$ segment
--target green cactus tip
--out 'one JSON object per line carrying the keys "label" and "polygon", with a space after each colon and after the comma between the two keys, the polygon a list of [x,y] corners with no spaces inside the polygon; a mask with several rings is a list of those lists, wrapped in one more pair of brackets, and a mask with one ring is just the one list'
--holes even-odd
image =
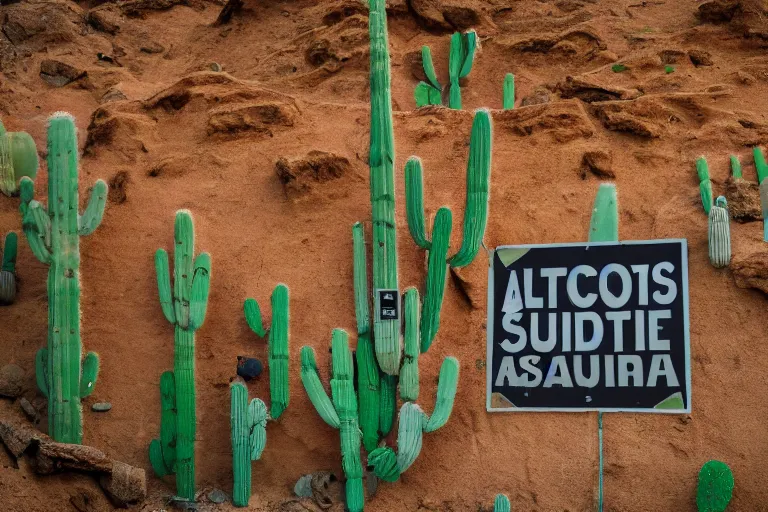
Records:
{"label": "green cactus tip", "polygon": [[714,460],[710,460],[700,469],[696,503],[697,501],[698,512],[724,512],[731,500],[734,486],[734,478],[732,472],[726,463]]}
{"label": "green cactus tip", "polygon": [[494,512],[511,512],[511,507],[510,502],[507,496],[503,494],[498,494],[495,499],[494,504]]}

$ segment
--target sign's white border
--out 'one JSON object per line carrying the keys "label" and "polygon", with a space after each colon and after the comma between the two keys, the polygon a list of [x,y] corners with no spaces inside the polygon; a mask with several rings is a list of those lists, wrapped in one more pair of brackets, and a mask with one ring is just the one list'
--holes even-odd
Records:
{"label": "sign's white border", "polygon": [[[551,244],[534,244],[499,246],[490,253],[488,279],[487,310],[487,349],[486,370],[487,376],[486,399],[486,412],[588,412],[592,411],[611,412],[634,412],[664,414],[691,414],[691,383],[690,350],[689,301],[688,276],[688,252],[686,239],[657,239],[655,240],[637,240],[613,242],[582,242]],[[574,247],[583,247],[587,249],[592,246],[660,244],[661,243],[679,243],[681,247],[681,270],[683,278],[683,296],[685,348],[685,373],[687,396],[687,409],[623,408],[574,408],[552,407],[517,407],[495,408],[491,407],[493,334],[494,318],[494,298],[493,294],[494,272],[494,258],[496,250],[505,249]]]}

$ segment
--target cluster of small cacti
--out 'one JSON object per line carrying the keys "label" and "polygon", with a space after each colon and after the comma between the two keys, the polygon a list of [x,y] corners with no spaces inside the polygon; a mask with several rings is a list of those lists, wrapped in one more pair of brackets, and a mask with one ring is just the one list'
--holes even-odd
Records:
{"label": "cluster of small cacti", "polygon": [[[731,257],[730,217],[727,207],[727,202],[725,196],[720,196],[713,202],[713,191],[706,159],[702,156],[697,159],[696,163],[697,173],[700,184],[700,194],[703,207],[708,216],[708,236],[709,258],[712,265],[716,268],[722,268],[729,265]],[[741,167],[737,158],[732,156],[731,161],[734,178],[741,179]]]}
{"label": "cluster of small cacti", "polygon": [[162,410],[160,439],[153,440],[149,447],[149,458],[155,473],[160,476],[176,473],[177,496],[186,500],[195,501],[195,452],[194,447],[196,428],[195,378],[195,331],[202,326],[206,314],[210,284],[211,259],[207,252],[194,256],[194,228],[191,214],[183,209],[176,213],[174,229],[174,276],[171,284],[168,253],[163,249],[158,249],[155,255],[155,265],[160,303],[164,316],[174,327],[174,370],[163,372],[160,381]]}
{"label": "cluster of small cacti", "polygon": [[14,302],[16,294],[16,276],[15,269],[17,253],[17,235],[13,232],[6,233],[4,244],[0,251],[0,258],[2,261],[2,266],[0,266],[0,306],[9,305]]}
{"label": "cluster of small cacti", "polygon": [[[478,42],[476,31],[469,31],[463,34],[456,31],[451,38],[449,58],[449,108],[461,110],[462,106],[460,80],[466,77],[471,71]],[[417,86],[414,93],[417,107],[428,105],[442,105],[442,95],[443,87],[439,82],[436,75],[430,48],[425,45],[422,49],[422,63],[424,72],[428,82],[420,82]]]}
{"label": "cluster of small cacti", "polygon": [[18,191],[19,182],[24,176],[34,180],[38,167],[38,158],[36,146],[31,136],[25,132],[7,132],[0,121],[0,192],[9,196],[15,195]]}
{"label": "cluster of small cacti", "polygon": [[[268,419],[277,420],[288,406],[290,397],[289,384],[289,291],[285,285],[280,284],[274,290],[271,297],[272,315],[268,346],[269,356],[271,409],[269,415],[265,404],[260,398],[254,398],[248,404],[248,390],[242,379],[237,379],[230,385],[231,401],[231,435],[233,458],[233,502],[236,507],[247,507],[251,494],[251,461],[259,460],[266,444],[266,425]],[[268,335],[263,326],[261,311],[257,302],[253,299],[247,299],[244,304],[245,317],[249,326],[260,339]]]}
{"label": "cluster of small cacti", "polygon": [[58,442],[81,443],[83,434],[81,399],[93,393],[98,371],[99,360],[97,354],[89,352],[83,360],[80,333],[80,259],[79,238],[93,232],[101,222],[107,195],[107,184],[99,179],[92,189],[88,205],[83,215],[78,214],[78,153],[77,136],[73,118],[67,113],[56,113],[50,118],[48,128],[48,209],[34,199],[34,185],[29,176],[22,177],[20,185],[21,199],[22,227],[33,253],[41,262],[50,266],[48,275],[49,331],[47,347],[40,350],[36,358],[36,380],[41,391],[48,399],[49,435]]}

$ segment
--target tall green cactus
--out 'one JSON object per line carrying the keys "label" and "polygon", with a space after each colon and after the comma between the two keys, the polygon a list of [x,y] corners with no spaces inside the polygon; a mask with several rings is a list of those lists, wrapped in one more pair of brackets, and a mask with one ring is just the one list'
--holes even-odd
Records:
{"label": "tall green cactus", "polygon": [[394,168],[395,157],[390,84],[390,67],[385,0],[369,0],[370,74],[371,119],[369,164],[370,168],[370,188],[372,209],[373,235],[374,339],[377,359],[382,370],[389,375],[396,375],[399,371],[401,355],[400,344],[400,319],[381,319],[379,291],[392,290],[399,296],[397,260],[395,209]]}
{"label": "tall green cactus", "polygon": [[2,261],[2,266],[0,266],[0,306],[5,305],[9,305],[14,302],[16,294],[16,281],[15,266],[17,254],[17,234],[13,232],[6,233],[4,244],[0,252],[0,258]]}
{"label": "tall green cactus", "polygon": [[334,329],[332,339],[332,375],[330,383],[332,398],[329,398],[321,383],[313,349],[307,346],[303,347],[301,353],[302,368],[301,373],[302,382],[309,397],[322,419],[330,426],[340,430],[343,469],[346,476],[346,505],[349,512],[361,512],[364,508],[363,470],[360,457],[361,435],[358,420],[358,401],[354,390],[353,371],[353,358],[349,346],[347,333],[340,329]]}
{"label": "tall green cactus", "polygon": [[511,512],[511,507],[509,499],[506,495],[502,494],[498,494],[495,498],[494,505],[494,512]]}
{"label": "tall green cactus", "polygon": [[12,196],[18,192],[18,183],[24,176],[34,180],[38,167],[38,157],[35,142],[27,132],[7,132],[0,121],[0,192],[8,196]]}
{"label": "tall green cactus", "polygon": [[452,357],[448,357],[443,362],[440,372],[436,402],[434,411],[431,417],[425,414],[419,406],[412,402],[405,402],[400,410],[397,444],[399,449],[396,455],[392,448],[386,446],[375,449],[369,454],[368,463],[373,466],[377,476],[383,480],[392,482],[398,480],[401,474],[411,466],[421,452],[423,432],[429,433],[437,430],[447,423],[453,407],[457,387],[459,372],[459,365],[458,360]]}
{"label": "tall green cactus", "polygon": [[761,149],[758,147],[754,147],[753,152],[757,175],[763,220],[764,230],[764,241],[768,242],[768,165],[763,154]]}
{"label": "tall green cactus", "polygon": [[[457,32],[452,35],[451,40],[449,58],[449,108],[461,110],[462,106],[460,83],[460,79],[465,78],[471,71],[478,42],[476,32],[472,30],[464,34]],[[422,46],[422,64],[428,83],[420,82],[417,86],[414,93],[417,107],[428,105],[441,105],[442,86],[437,79],[430,48],[426,46]]]}
{"label": "tall green cactus", "polygon": [[248,389],[242,380],[238,379],[231,383],[230,387],[231,401],[231,438],[233,458],[233,474],[234,478],[233,493],[233,502],[236,507],[247,507],[251,494],[251,461],[259,460],[266,445],[267,408],[262,400],[255,398],[248,404]]}
{"label": "tall green cactus", "polygon": [[[277,420],[289,405],[289,289],[284,285],[279,283],[273,291],[271,299],[273,315],[269,335],[269,356],[271,412],[268,418],[266,406],[262,400],[255,398],[248,404],[247,388],[242,380],[238,379],[230,385],[231,395],[231,438],[232,442],[234,483],[233,492],[233,503],[239,507],[247,507],[251,494],[251,462],[259,459],[266,443],[266,423],[268,419]],[[260,338],[265,336],[260,308],[254,299],[248,298],[244,304],[244,315],[249,326]]]}
{"label": "tall green cactus", "polygon": [[99,360],[96,353],[90,352],[83,359],[80,332],[80,257],[79,238],[93,232],[101,223],[107,195],[107,184],[99,179],[92,189],[88,205],[83,215],[79,215],[78,180],[78,150],[76,129],[72,115],[59,112],[50,117],[48,127],[48,209],[34,199],[34,183],[29,177],[23,177],[20,184],[22,224],[25,235],[34,254],[41,262],[50,266],[47,280],[49,329],[47,347],[38,351],[36,358],[36,379],[41,391],[48,399],[49,435],[59,442],[80,444],[82,440],[82,409],[80,400],[93,392],[97,376]]}
{"label": "tall green cactus", "polygon": [[708,165],[704,156],[700,156],[696,161],[696,168],[699,181],[700,194],[703,207],[706,214],[708,215],[713,203],[713,198],[712,185],[710,179]]}
{"label": "tall green cactus", "polygon": [[448,244],[451,230],[451,211],[445,207],[438,209],[432,232],[432,241],[428,240],[425,231],[422,164],[418,157],[411,157],[405,166],[406,207],[409,230],[415,243],[429,252],[426,291],[422,308],[420,341],[421,353],[426,352],[435,338],[439,325],[440,311],[443,299],[447,264],[455,268],[468,265],[473,261],[481,246],[487,223],[489,199],[492,141],[492,131],[490,115],[486,109],[480,109],[475,114],[470,141],[470,152],[466,177],[467,194],[462,245],[456,255],[447,259]]}
{"label": "tall green cactus", "polygon": [[211,260],[209,254],[203,252],[194,258],[194,227],[190,212],[182,209],[176,213],[174,229],[174,278],[171,284],[168,253],[163,249],[157,249],[155,256],[155,265],[160,303],[165,318],[174,325],[174,371],[165,371],[160,379],[162,412],[160,439],[152,440],[149,447],[150,462],[157,476],[176,473],[177,496],[194,502],[195,494],[195,459],[194,446],[196,427],[195,386],[195,331],[201,327],[204,321],[207,308],[210,282]]}

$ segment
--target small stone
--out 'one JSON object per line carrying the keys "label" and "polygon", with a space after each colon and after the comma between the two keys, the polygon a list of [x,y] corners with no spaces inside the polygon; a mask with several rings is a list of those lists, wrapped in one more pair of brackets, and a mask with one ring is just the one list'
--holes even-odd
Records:
{"label": "small stone", "polygon": [[164,47],[158,43],[153,41],[147,41],[140,47],[140,51],[146,53],[150,54],[161,53],[165,51]]}
{"label": "small stone", "polygon": [[246,356],[237,356],[237,375],[243,378],[244,380],[249,381],[260,376],[263,369],[263,365],[258,359],[245,357]]}
{"label": "small stone", "polygon": [[14,364],[7,364],[0,368],[0,396],[15,398],[19,396],[23,393],[24,387],[25,374],[22,368]]}
{"label": "small stone", "polygon": [[701,50],[690,50],[688,53],[689,58],[695,66],[712,66],[713,62],[711,58],[711,54],[705,51]]}
{"label": "small stone", "polygon": [[102,403],[94,403],[91,408],[93,412],[106,412],[112,409],[112,404],[108,402],[104,402]]}
{"label": "small stone", "polygon": [[214,488],[214,489],[210,491],[207,495],[207,497],[212,503],[219,504],[226,502],[229,498],[228,495],[219,489]]}
{"label": "small stone", "polygon": [[209,64],[209,66],[210,70],[216,72],[221,72],[222,70],[222,66],[219,64],[215,62],[213,62]]}
{"label": "small stone", "polygon": [[60,87],[85,77],[87,73],[76,68],[75,67],[60,61],[49,59],[41,61],[40,73],[40,77],[47,83],[56,87]]}
{"label": "small stone", "polygon": [[550,97],[549,93],[546,89],[542,88],[537,88],[532,94],[521,99],[520,106],[526,106],[549,103],[550,101]]}
{"label": "small stone", "polygon": [[127,99],[124,93],[119,89],[115,87],[111,87],[101,98],[99,103],[106,103],[114,101],[119,101]]}
{"label": "small stone", "polygon": [[311,484],[312,478],[312,474],[308,474],[299,478],[297,482],[294,487],[294,494],[298,497],[303,498],[312,497],[312,488]]}
{"label": "small stone", "polygon": [[588,151],[583,154],[580,173],[581,179],[586,179],[589,172],[599,178],[603,179],[607,178],[611,179],[615,178],[615,174],[612,168],[612,154],[601,151]]}
{"label": "small stone", "polygon": [[22,397],[19,402],[21,407],[23,411],[27,416],[30,420],[36,423],[40,419],[37,411],[35,408],[26,398]]}

